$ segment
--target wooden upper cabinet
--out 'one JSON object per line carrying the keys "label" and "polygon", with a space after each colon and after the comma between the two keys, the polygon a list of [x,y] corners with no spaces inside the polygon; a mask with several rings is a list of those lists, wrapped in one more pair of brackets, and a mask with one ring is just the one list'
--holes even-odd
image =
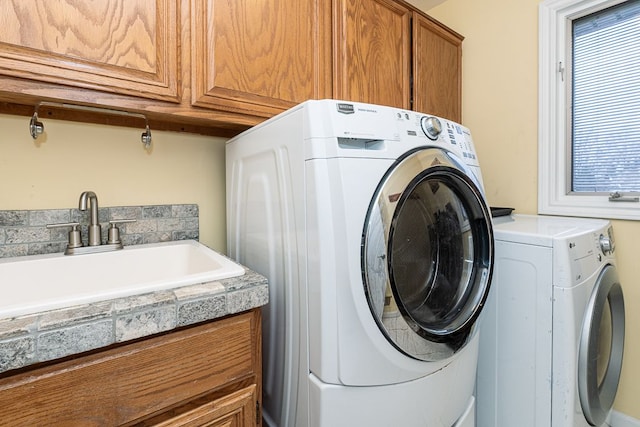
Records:
{"label": "wooden upper cabinet", "polygon": [[[47,101],[144,114],[153,129],[183,130],[231,136],[308,99],[331,98],[411,109],[461,121],[461,36],[400,0],[0,0],[0,112],[33,113],[29,107]],[[65,105],[47,110],[50,117],[141,126],[140,118],[101,118],[104,112],[89,115],[69,109]]]}
{"label": "wooden upper cabinet", "polygon": [[195,71],[192,75],[192,105],[247,113],[264,117],[269,117],[308,99],[327,97],[331,95],[330,74],[330,0],[313,0],[309,1],[291,0],[269,1],[233,0],[194,0],[192,11],[192,66]]}
{"label": "wooden upper cabinet", "polygon": [[352,101],[385,105],[410,109],[410,89],[411,33],[410,28],[411,11],[402,4],[389,0],[337,0],[334,10],[333,42],[334,50],[334,98]]}
{"label": "wooden upper cabinet", "polygon": [[462,44],[463,38],[435,21],[414,12],[413,34],[414,44],[413,95],[414,101],[413,110],[428,113],[456,121],[461,122],[461,106],[462,90],[461,86],[462,62]]}
{"label": "wooden upper cabinet", "polygon": [[101,1],[79,0],[0,0],[0,74],[8,76],[34,80],[73,87],[94,89],[107,92],[177,102],[179,97],[178,78],[178,49],[177,0],[117,0]]}

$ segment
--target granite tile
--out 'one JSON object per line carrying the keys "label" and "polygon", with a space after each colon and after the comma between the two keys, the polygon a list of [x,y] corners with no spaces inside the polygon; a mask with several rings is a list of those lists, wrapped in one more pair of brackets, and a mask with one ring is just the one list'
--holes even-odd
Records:
{"label": "granite tile", "polygon": [[37,226],[44,227],[49,224],[69,223],[71,218],[70,209],[59,209],[55,210],[35,210],[29,211],[29,226]]}
{"label": "granite tile", "polygon": [[139,226],[135,225],[140,219],[135,219],[135,221],[133,222],[124,223],[118,224],[118,228],[120,229],[120,234],[123,235],[134,234],[138,233],[137,228],[138,230]]}
{"label": "granite tile", "polygon": [[224,294],[217,296],[190,301],[178,304],[177,313],[177,326],[184,326],[212,319],[226,315],[226,299]]}
{"label": "granite tile", "polygon": [[177,323],[176,307],[172,305],[141,312],[134,312],[117,317],[115,325],[115,338],[116,342],[121,342],[138,338],[174,329]]}
{"label": "granite tile", "polygon": [[187,230],[199,230],[199,220],[196,216],[196,218],[187,218],[183,219],[184,229]]}
{"label": "granite tile", "polygon": [[36,362],[36,341],[31,335],[4,341],[0,341],[0,372],[16,369]]}
{"label": "granite tile", "polygon": [[113,305],[112,301],[99,302],[44,312],[39,319],[39,330],[44,331],[53,329],[69,327],[75,324],[111,318],[112,314]]}
{"label": "granite tile", "polygon": [[18,244],[6,245],[6,244],[0,247],[0,257],[5,258],[11,257],[24,256],[28,255],[28,244]]}
{"label": "granite tile", "polygon": [[110,220],[134,219],[138,219],[142,218],[142,207],[110,207]]}
{"label": "granite tile", "polygon": [[197,230],[187,230],[183,231],[176,231],[172,232],[172,240],[178,241],[181,240],[198,240],[199,238],[199,231]]}
{"label": "granite tile", "polygon": [[157,206],[144,206],[142,209],[142,218],[170,218],[172,215],[172,205],[159,205]]}
{"label": "granite tile", "polygon": [[120,238],[124,246],[138,245],[144,243],[144,235],[142,234],[121,234]]}
{"label": "granite tile", "polygon": [[68,234],[71,229],[70,227],[58,227],[60,228],[55,228],[49,229],[50,235],[50,240],[53,241],[67,242],[68,240]]}
{"label": "granite tile", "polygon": [[165,232],[146,233],[142,235],[144,244],[166,242],[172,241],[172,231],[163,231]]}
{"label": "granite tile", "polygon": [[59,242],[37,243],[32,243],[28,245],[27,255],[36,255],[56,253],[60,252],[64,252],[67,246],[67,241],[63,242]]}
{"label": "granite tile", "polygon": [[176,299],[173,292],[169,291],[159,291],[155,292],[138,295],[116,299],[113,303],[113,310],[118,315],[135,311],[139,311],[151,308],[169,305],[173,305]]}
{"label": "granite tile", "polygon": [[26,226],[28,223],[28,211],[24,210],[10,210],[8,211],[0,211],[0,226],[4,227],[13,226]]}
{"label": "granite tile", "polygon": [[114,331],[112,319],[102,321],[79,325],[67,328],[54,330],[50,332],[45,332],[38,335],[37,342],[37,357],[40,362],[80,353],[112,344],[114,341]]}
{"label": "granite tile", "polygon": [[16,336],[28,334],[37,330],[37,326],[38,316],[33,315],[14,318],[9,318],[0,320],[0,341],[15,337]]}
{"label": "granite tile", "polygon": [[269,298],[267,285],[259,286],[228,293],[226,298],[227,304],[227,313],[232,314],[248,310],[254,307],[261,306],[267,304]]}
{"label": "granite tile", "polygon": [[[98,218],[100,223],[105,224],[106,222],[107,224],[110,219],[110,208],[106,207],[107,208],[99,208],[98,213],[99,213]],[[86,211],[89,212],[89,210]]]}
{"label": "granite tile", "polygon": [[245,267],[245,275],[239,276],[229,279],[228,283],[225,283],[225,286],[228,292],[234,291],[248,287],[252,287],[261,284],[267,284],[267,279],[255,272]]}
{"label": "granite tile", "polygon": [[133,223],[127,223],[125,229],[127,234],[137,234],[142,233],[157,232],[157,220],[153,219],[144,219],[142,220],[138,220]]}
{"label": "granite tile", "polygon": [[181,287],[173,290],[173,291],[179,303],[187,300],[204,296],[211,296],[224,293],[227,289],[220,282],[216,281]]}
{"label": "granite tile", "polygon": [[199,209],[198,205],[194,204],[189,204],[185,205],[172,205],[172,217],[199,217]]}
{"label": "granite tile", "polygon": [[163,218],[157,220],[157,231],[168,231],[170,232],[176,230],[185,229],[185,224],[183,220],[174,218]]}
{"label": "granite tile", "polygon": [[88,211],[80,211],[79,209],[75,208],[70,210],[70,216],[71,222],[87,223],[90,217],[89,214],[91,213]]}
{"label": "granite tile", "polygon": [[[91,210],[87,207],[87,211],[82,211],[76,208],[70,210],[71,221],[75,222],[79,222],[81,224],[88,224],[91,217]],[[104,208],[98,207],[98,222],[102,224],[109,222],[109,208]]]}
{"label": "granite tile", "polygon": [[5,230],[6,234],[6,243],[9,244],[20,243],[43,242],[50,240],[50,231],[44,227],[40,228],[28,227],[20,227],[18,228],[8,228]]}
{"label": "granite tile", "polygon": [[[90,208],[85,211],[81,211],[76,208],[70,210],[71,221],[78,222],[82,224],[88,224],[90,219]],[[100,224],[108,223],[110,214],[109,210],[110,208],[99,207],[98,212],[98,220]]]}

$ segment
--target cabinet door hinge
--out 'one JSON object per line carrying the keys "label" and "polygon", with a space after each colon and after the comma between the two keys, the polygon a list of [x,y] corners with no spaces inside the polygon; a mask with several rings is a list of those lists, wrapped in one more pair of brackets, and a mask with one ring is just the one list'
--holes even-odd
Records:
{"label": "cabinet door hinge", "polygon": [[260,403],[257,399],[256,401],[256,425],[259,425],[262,417],[261,416],[261,408]]}

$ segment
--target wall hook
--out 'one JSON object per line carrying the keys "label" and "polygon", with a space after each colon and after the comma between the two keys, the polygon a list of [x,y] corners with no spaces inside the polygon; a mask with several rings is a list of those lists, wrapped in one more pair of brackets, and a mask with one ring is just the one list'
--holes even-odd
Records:
{"label": "wall hook", "polygon": [[37,107],[36,110],[32,116],[30,122],[29,126],[30,134],[34,140],[38,138],[38,136],[42,134],[44,131],[44,127],[43,123],[38,120]]}
{"label": "wall hook", "polygon": [[150,128],[148,124],[146,124],[146,126],[145,130],[141,135],[141,140],[145,148],[145,149],[149,149],[151,145],[152,139]]}

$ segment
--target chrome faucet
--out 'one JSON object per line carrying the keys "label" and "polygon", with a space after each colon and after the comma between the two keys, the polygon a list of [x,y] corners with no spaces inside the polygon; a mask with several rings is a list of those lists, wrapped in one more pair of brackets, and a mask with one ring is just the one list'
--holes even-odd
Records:
{"label": "chrome faucet", "polygon": [[97,195],[92,191],[85,191],[80,195],[79,204],[79,211],[87,211],[87,202],[89,199],[90,221],[88,229],[89,232],[88,237],[88,246],[97,246],[102,244],[101,226],[98,219],[98,204]]}

